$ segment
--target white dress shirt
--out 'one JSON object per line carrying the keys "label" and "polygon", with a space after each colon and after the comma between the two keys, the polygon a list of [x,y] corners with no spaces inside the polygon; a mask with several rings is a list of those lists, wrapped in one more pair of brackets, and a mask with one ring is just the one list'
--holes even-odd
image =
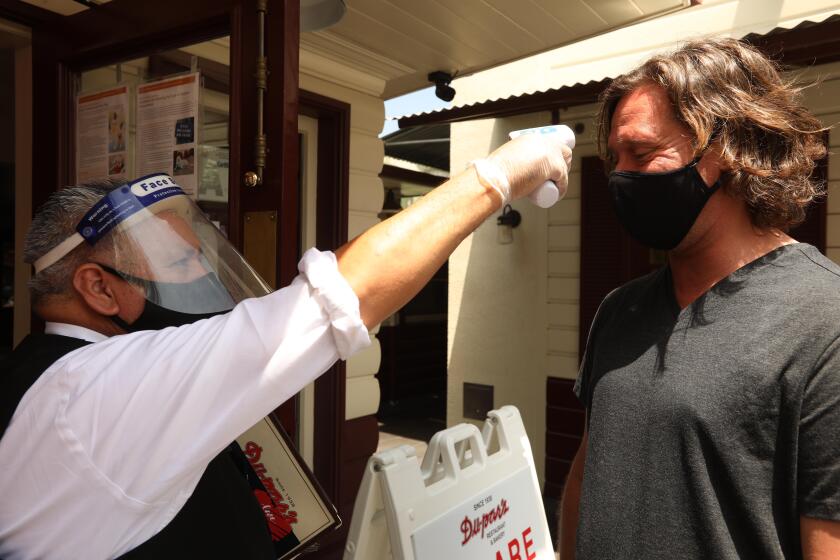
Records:
{"label": "white dress shirt", "polygon": [[243,301],[229,313],[182,327],[110,337],[75,325],[49,323],[47,332],[84,339],[94,343],[67,354],[47,369],[24,395],[0,444],[0,556],[6,560],[45,558],[94,560],[118,556],[141,544],[165,527],[188,500],[209,462],[234,439],[329,368],[339,358],[345,359],[370,343],[368,332],[360,318],[358,298],[338,271],[334,254],[309,250],[299,264],[300,274],[290,286],[265,297]]}

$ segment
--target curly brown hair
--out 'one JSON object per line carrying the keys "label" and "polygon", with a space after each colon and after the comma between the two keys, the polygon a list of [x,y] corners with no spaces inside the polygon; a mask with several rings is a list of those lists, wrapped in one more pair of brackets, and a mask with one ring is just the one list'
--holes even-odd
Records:
{"label": "curly brown hair", "polygon": [[676,117],[692,131],[695,139],[695,156],[699,156],[714,140],[719,142],[724,163],[728,168],[725,187],[729,193],[745,200],[753,222],[757,227],[787,230],[803,221],[808,203],[823,194],[825,186],[811,176],[816,162],[827,155],[822,133],[827,129],[802,104],[801,89],[782,77],[777,65],[752,46],[734,39],[718,38],[689,41],[674,52],[655,56],[634,70],[613,80],[602,94],[598,118],[598,145],[602,158],[607,156],[606,145],[615,108],[622,97],[645,83],[657,84],[665,90],[674,108]]}

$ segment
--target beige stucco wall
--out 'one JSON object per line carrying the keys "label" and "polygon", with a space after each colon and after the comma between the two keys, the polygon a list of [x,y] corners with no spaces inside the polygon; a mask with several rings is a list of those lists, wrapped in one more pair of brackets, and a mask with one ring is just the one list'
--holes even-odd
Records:
{"label": "beige stucco wall", "polygon": [[[449,260],[447,425],[463,422],[463,382],[471,382],[494,385],[494,407],[510,404],[518,406],[535,452],[538,471],[541,475],[543,467],[545,412],[544,399],[547,365],[547,288],[549,212],[519,200],[511,205],[522,214],[522,224],[514,230],[514,242],[504,246],[497,242],[496,216],[491,217],[461,244]],[[451,131],[451,169],[453,174],[467,167],[469,161],[486,155],[506,140],[508,131],[544,124],[550,120],[549,113],[506,119],[476,121],[452,125]]]}

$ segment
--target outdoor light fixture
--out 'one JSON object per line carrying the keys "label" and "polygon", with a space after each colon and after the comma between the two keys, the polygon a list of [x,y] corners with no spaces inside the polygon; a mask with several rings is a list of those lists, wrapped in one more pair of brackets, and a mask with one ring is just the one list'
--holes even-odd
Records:
{"label": "outdoor light fixture", "polygon": [[435,95],[440,99],[447,102],[452,101],[456,93],[455,89],[449,85],[453,79],[452,75],[446,72],[440,71],[436,71],[428,74],[428,81],[435,83]]}
{"label": "outdoor light fixture", "polygon": [[497,240],[499,244],[511,244],[513,241],[513,229],[519,226],[521,222],[521,215],[518,211],[514,209],[508,204],[503,209],[502,213],[497,219],[498,231]]}
{"label": "outdoor light fixture", "polygon": [[340,21],[346,12],[346,5],[345,0],[300,0],[300,32],[319,31],[334,25]]}

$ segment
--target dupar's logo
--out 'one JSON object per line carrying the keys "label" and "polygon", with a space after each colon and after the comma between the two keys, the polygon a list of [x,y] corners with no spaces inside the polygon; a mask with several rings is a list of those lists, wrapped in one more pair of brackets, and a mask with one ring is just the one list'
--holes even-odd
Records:
{"label": "dupar's logo", "polygon": [[132,184],[131,190],[134,195],[140,197],[146,196],[154,192],[164,188],[177,187],[177,185],[168,175],[155,175],[138,181]]}
{"label": "dupar's logo", "polygon": [[273,541],[280,541],[293,531],[292,525],[298,522],[297,511],[291,510],[289,505],[276,487],[272,478],[268,475],[266,467],[260,461],[262,448],[254,442],[250,441],[244,447],[243,451],[255,473],[262,483],[265,490],[256,490],[254,494],[258,501],[266,519]]}
{"label": "dupar's logo", "polygon": [[506,499],[501,499],[499,505],[478,517],[472,518],[466,515],[460,525],[460,529],[463,535],[462,546],[466,545],[473,537],[479,536],[483,539],[487,530],[504,517],[508,513],[509,509],[508,503]]}

